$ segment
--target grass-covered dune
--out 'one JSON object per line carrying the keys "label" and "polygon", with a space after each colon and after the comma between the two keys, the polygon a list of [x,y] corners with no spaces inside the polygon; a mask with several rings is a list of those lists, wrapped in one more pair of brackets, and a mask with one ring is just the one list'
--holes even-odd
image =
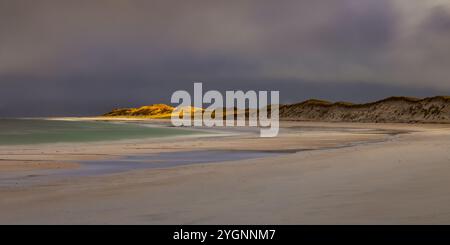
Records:
{"label": "grass-covered dune", "polygon": [[[379,101],[361,104],[356,104],[348,102],[331,102],[323,100],[311,99],[299,103],[286,105],[280,105],[279,111],[281,119],[290,120],[315,121],[356,122],[395,122],[412,123],[416,122],[431,123],[450,123],[450,96],[438,96],[421,99],[410,97],[390,97]],[[135,117],[161,119],[162,118],[170,118],[175,108],[169,105],[161,104],[153,104],[155,105],[144,106],[136,108],[131,108],[115,109],[103,115],[106,117]],[[249,109],[240,111],[232,108],[228,110],[223,109],[224,118],[230,112],[236,114],[242,113],[249,114]],[[186,110],[191,110],[192,114],[197,113],[202,113],[204,109],[190,107]]]}

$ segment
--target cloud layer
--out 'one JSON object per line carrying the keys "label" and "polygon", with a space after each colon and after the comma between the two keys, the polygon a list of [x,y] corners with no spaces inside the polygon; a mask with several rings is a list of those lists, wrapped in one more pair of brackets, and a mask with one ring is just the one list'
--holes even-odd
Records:
{"label": "cloud layer", "polygon": [[[448,1],[394,0],[289,0],[171,1],[116,0],[106,1],[49,1],[5,0],[0,2],[0,116],[22,114],[26,115],[71,114],[95,114],[115,106],[168,101],[173,90],[189,88],[193,81],[204,81],[209,89],[246,88],[263,88],[280,89],[282,101],[294,101],[310,97],[362,101],[396,93],[421,96],[450,93],[450,5]],[[356,95],[345,91],[360,91]],[[11,111],[11,105],[21,109]]]}

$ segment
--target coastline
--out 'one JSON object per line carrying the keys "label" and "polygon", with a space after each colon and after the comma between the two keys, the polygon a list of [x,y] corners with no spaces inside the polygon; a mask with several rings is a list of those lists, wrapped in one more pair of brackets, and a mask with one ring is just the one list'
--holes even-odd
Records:
{"label": "coastline", "polygon": [[[222,162],[194,164],[168,168],[140,169],[96,176],[70,178],[29,185],[6,185],[0,187],[0,223],[21,224],[99,224],[244,224],[248,223],[299,224],[339,224],[444,223],[450,219],[448,181],[450,154],[450,127],[445,125],[326,123],[284,121],[278,138],[262,139],[253,131],[240,131],[233,135],[206,137],[185,137],[135,141],[79,144],[56,144],[24,149],[0,148],[2,156],[30,161],[73,162],[107,159],[116,159],[122,156],[201,150],[208,151],[220,150],[285,151],[289,154]],[[2,176],[18,177],[33,180],[34,169],[21,176],[14,171],[1,172]],[[434,207],[433,211],[420,209],[421,204]]]}
{"label": "coastline", "polygon": [[[318,149],[330,147],[347,147],[355,144],[374,141],[378,142],[383,140],[390,132],[381,131],[386,129],[370,129],[376,131],[356,132],[341,132],[345,127],[336,127],[335,123],[319,125],[314,122],[313,133],[306,131],[301,133],[302,139],[295,139],[301,132],[297,130],[285,132],[285,130],[294,128],[299,123],[285,122],[280,137],[268,139],[260,139],[257,134],[257,129],[250,127],[219,127],[215,128],[197,127],[189,127],[190,132],[195,130],[198,134],[147,138],[139,139],[127,139],[108,141],[49,143],[44,143],[25,145],[0,145],[0,170],[9,171],[37,170],[42,169],[46,170],[70,168],[74,168],[78,166],[77,162],[85,161],[115,159],[129,155],[206,150],[233,151],[285,152],[291,152]],[[125,122],[151,127],[162,128],[170,127],[170,120],[158,119],[135,120],[129,119]],[[103,118],[41,118],[45,120],[93,121],[103,120]],[[323,137],[322,142],[316,140],[322,135],[326,134],[329,139],[335,142],[325,142],[329,140]],[[311,127],[308,123],[301,123],[301,130]],[[112,118],[113,122],[124,122],[118,118]],[[260,142],[267,142],[270,144],[264,144]],[[361,125],[355,125],[357,129]],[[396,131],[393,133],[401,133]]]}

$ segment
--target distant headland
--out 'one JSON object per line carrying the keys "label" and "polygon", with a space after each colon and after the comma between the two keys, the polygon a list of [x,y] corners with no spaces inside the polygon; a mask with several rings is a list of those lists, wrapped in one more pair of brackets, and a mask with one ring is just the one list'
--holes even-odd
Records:
{"label": "distant headland", "polygon": [[[323,100],[311,99],[299,103],[280,105],[280,119],[287,120],[314,121],[341,122],[361,122],[384,123],[450,123],[450,96],[437,96],[420,99],[411,97],[391,97],[374,102],[361,104],[356,104],[348,102],[331,102]],[[123,108],[115,109],[103,115],[105,117],[122,117],[162,119],[170,117],[175,107],[164,104],[155,104],[136,108]],[[197,112],[203,110],[200,108],[191,108],[191,110]]]}

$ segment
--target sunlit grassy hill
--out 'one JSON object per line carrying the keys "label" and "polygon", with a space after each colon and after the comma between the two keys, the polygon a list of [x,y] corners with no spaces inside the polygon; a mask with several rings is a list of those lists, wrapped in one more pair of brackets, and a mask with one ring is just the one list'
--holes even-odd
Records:
{"label": "sunlit grassy hill", "polygon": [[135,117],[158,118],[170,118],[172,113],[175,108],[171,106],[164,104],[154,104],[152,105],[144,106],[137,108],[124,108],[114,109],[114,110],[103,115],[103,116],[108,117]]}

